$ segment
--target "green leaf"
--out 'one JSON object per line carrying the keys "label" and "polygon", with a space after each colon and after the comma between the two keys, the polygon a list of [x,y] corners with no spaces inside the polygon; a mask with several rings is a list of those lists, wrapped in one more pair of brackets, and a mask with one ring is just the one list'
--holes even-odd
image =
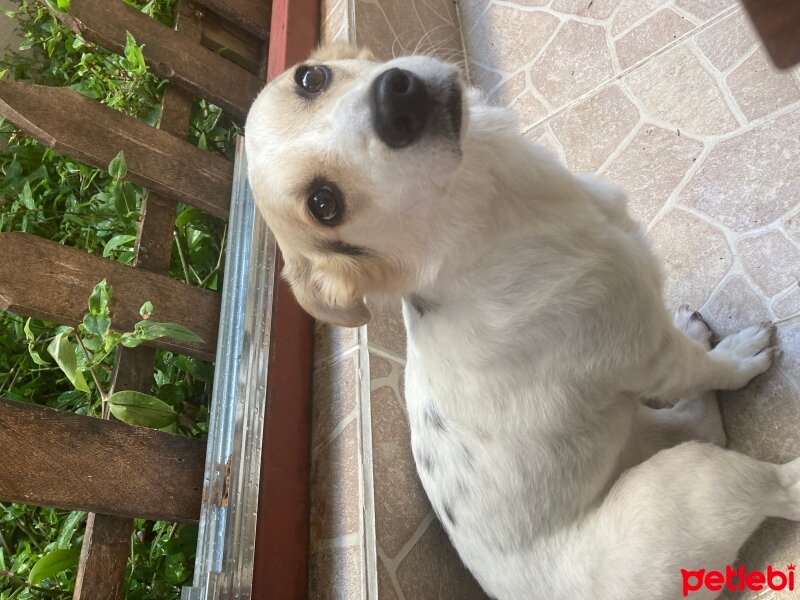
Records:
{"label": "green leaf", "polygon": [[80,391],[87,392],[91,392],[82,373],[77,369],[76,346],[70,343],[68,337],[73,331],[71,328],[69,330],[59,333],[51,342],[47,349],[50,354],[75,388]]}
{"label": "green leaf", "polygon": [[71,542],[72,537],[79,524],[86,518],[86,513],[77,511],[75,512],[71,512],[62,523],[56,542],[57,548],[63,549],[67,549]]}
{"label": "green leaf", "polygon": [[121,234],[113,237],[105,244],[102,255],[105,257],[109,257],[114,250],[121,246],[125,246],[136,240],[136,235]]}
{"label": "green leaf", "polygon": [[123,179],[127,173],[127,167],[124,155],[124,151],[120,150],[120,151],[113,160],[109,163],[108,172],[115,180]]}
{"label": "green leaf", "polygon": [[124,55],[128,63],[129,69],[136,74],[140,75],[145,73],[146,69],[146,65],[142,50],[142,46],[138,46],[134,37],[130,32],[126,32],[126,42],[124,51]]}
{"label": "green leaf", "polygon": [[22,190],[20,193],[20,199],[25,207],[30,210],[36,210],[36,205],[33,197],[31,188],[29,182],[26,181]]}
{"label": "green leaf", "polygon": [[106,279],[104,279],[95,285],[91,294],[88,300],[88,306],[90,314],[101,316],[107,316],[109,313],[109,309],[108,305],[112,296],[112,286],[108,286]]}
{"label": "green leaf", "polygon": [[119,420],[129,424],[158,429],[166,427],[174,423],[177,415],[170,406],[161,400],[150,395],[133,391],[121,391],[113,394],[108,398],[108,403],[111,413]]}
{"label": "green leaf", "polygon": [[70,0],[56,0],[58,8],[63,11],[68,11],[70,7]]}
{"label": "green leaf", "polygon": [[86,314],[82,322],[85,329],[90,333],[96,336],[103,336],[109,328],[111,324],[111,320],[105,316],[89,314]]}
{"label": "green leaf", "polygon": [[154,340],[164,337],[168,337],[179,340],[194,342],[203,342],[203,339],[187,328],[181,325],[173,323],[163,323],[147,321],[140,321],[134,326],[135,333],[141,340]]}
{"label": "green leaf", "polygon": [[32,568],[29,574],[29,580],[32,585],[37,585],[46,579],[51,578],[64,571],[77,565],[80,554],[80,548],[73,548],[71,549],[60,549],[51,551],[41,557]]}
{"label": "green leaf", "polygon": [[120,217],[127,218],[132,213],[137,211],[137,201],[136,191],[133,185],[127,181],[115,181],[111,187],[111,191],[114,201],[115,209]]}
{"label": "green leaf", "polygon": [[149,318],[153,312],[154,308],[150,301],[146,301],[140,308],[140,314],[144,320],[149,319]]}
{"label": "green leaf", "polygon": [[28,343],[28,352],[35,364],[42,366],[48,366],[51,364],[42,359],[38,351],[34,349],[35,337],[30,328],[30,323],[31,319],[29,317],[26,321],[23,329]]}

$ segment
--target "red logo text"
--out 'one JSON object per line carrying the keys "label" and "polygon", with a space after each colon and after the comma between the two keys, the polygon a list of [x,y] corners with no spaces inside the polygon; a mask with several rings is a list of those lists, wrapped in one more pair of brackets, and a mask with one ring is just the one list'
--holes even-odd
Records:
{"label": "red logo text", "polygon": [[713,570],[706,571],[705,569],[693,570],[681,569],[683,597],[687,597],[692,592],[704,589],[717,592],[725,589],[733,591],[759,591],[763,590],[786,591],[795,591],[795,566],[790,563],[784,571],[769,565],[765,571],[747,571],[745,567],[740,565],[737,570],[728,564],[725,572]]}

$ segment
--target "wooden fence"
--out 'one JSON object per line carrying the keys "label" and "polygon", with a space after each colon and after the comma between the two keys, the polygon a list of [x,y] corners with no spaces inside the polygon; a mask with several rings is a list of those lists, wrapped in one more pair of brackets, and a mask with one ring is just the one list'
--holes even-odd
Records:
{"label": "wooden fence", "polygon": [[[0,308],[70,326],[80,321],[93,284],[105,277],[115,290],[112,306],[115,326],[128,329],[139,318],[138,308],[148,299],[159,309],[158,319],[183,324],[203,337],[202,344],[163,339],[150,346],[118,350],[113,375],[114,389],[150,392],[156,349],[161,348],[214,360],[221,296],[168,278],[177,202],[185,202],[225,220],[229,212],[232,163],[192,146],[186,141],[192,104],[196,96],[216,103],[241,121],[268,74],[274,76],[307,54],[315,42],[319,9],[317,0],[180,0],[174,31],[118,0],[71,0],[70,11],[61,17],[85,39],[121,54],[129,31],[143,47],[150,70],[168,80],[159,126],[151,127],[67,89],[43,87],[22,82],[0,81],[0,113],[29,135],[63,154],[103,169],[121,149],[125,152],[129,180],[149,188],[143,203],[135,250],[135,267],[127,266],[23,233],[0,233]],[[13,459],[0,461],[0,500],[89,511],[74,598],[106,600],[121,598],[134,517],[177,521],[197,521],[203,486],[205,441],[0,399],[0,453]],[[276,284],[264,441],[255,598],[304,598],[307,558],[310,367],[312,326],[283,284]]]}

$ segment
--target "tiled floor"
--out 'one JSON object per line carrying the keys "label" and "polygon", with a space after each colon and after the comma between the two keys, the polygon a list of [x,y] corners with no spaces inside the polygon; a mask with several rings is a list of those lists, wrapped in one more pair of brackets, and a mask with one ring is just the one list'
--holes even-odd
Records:
{"label": "tiled floor", "polygon": [[[471,79],[493,101],[514,107],[525,136],[550,148],[573,171],[596,171],[628,189],[632,214],[649,228],[665,271],[667,304],[687,303],[699,309],[722,336],[761,319],[776,321],[784,354],[774,369],[742,391],[721,396],[731,447],[765,460],[784,461],[800,454],[800,71],[775,72],[736,0],[457,0],[458,14],[447,0],[331,0],[326,20],[329,39],[355,39],[385,58],[420,48],[459,61],[462,39]],[[404,336],[398,312],[382,309],[360,334],[343,330],[320,330],[320,355],[336,357],[320,361],[318,405],[320,440],[315,451],[318,547],[320,556],[315,597],[362,598],[375,583],[381,599],[483,598],[457,562],[421,491],[411,459],[403,400]],[[743,558],[749,568],[800,561],[800,525],[769,520],[747,545]],[[357,471],[347,466],[355,443],[358,450]],[[368,572],[371,559],[377,562],[377,575]],[[321,521],[332,517],[342,521],[334,526]],[[782,592],[775,600],[796,596]]]}

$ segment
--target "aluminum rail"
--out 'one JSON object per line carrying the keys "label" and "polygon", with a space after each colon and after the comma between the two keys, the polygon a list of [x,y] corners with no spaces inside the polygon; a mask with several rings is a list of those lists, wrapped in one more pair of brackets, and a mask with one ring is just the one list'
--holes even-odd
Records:
{"label": "aluminum rail", "polygon": [[182,589],[181,600],[222,600],[247,599],[251,597],[258,509],[262,443],[276,263],[276,242],[257,212],[247,178],[247,169],[243,138],[238,138],[237,142],[225,264],[215,376],[211,401],[204,485],[193,586]]}

